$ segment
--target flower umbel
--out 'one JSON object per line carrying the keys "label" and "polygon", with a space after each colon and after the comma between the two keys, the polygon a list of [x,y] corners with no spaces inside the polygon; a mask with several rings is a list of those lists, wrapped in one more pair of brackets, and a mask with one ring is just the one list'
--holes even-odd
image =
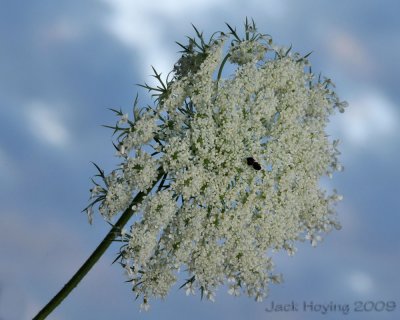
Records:
{"label": "flower umbel", "polygon": [[[172,79],[164,81],[156,71],[154,76],[161,84],[155,87],[144,85],[156,97],[154,106],[140,109],[136,98],[132,120],[121,111],[113,110],[120,119],[113,128],[118,135],[116,147],[122,163],[120,167],[107,176],[99,169],[104,186],[97,183],[91,195],[96,198],[87,209],[91,217],[93,204],[99,203],[99,212],[109,221],[132,204],[133,194],[140,192],[147,193],[142,202],[133,206],[137,216],[130,230],[123,233],[119,261],[127,271],[137,297],[143,297],[142,309],[147,311],[151,297],[165,297],[177,279],[177,274],[182,266],[190,277],[182,286],[188,295],[199,289],[202,295],[214,302],[216,288],[230,282],[229,293],[236,296],[243,292],[259,301],[266,297],[270,283],[280,283],[280,276],[274,273],[269,250],[284,250],[293,255],[297,241],[309,240],[314,247],[322,239],[321,234],[339,227],[333,206],[342,196],[321,190],[318,182],[321,177],[343,169],[338,160],[338,140],[330,141],[325,132],[326,125],[335,108],[342,112],[346,104],[337,98],[330,79],[315,78],[311,71],[307,57],[275,45],[270,36],[258,33],[256,26],[246,20],[243,38],[228,24],[229,33],[215,33],[208,42],[195,27],[197,38],[189,38],[188,45],[179,44],[183,49],[182,56],[174,67]],[[223,77],[229,64],[231,73]],[[157,181],[161,171],[162,179]]]}

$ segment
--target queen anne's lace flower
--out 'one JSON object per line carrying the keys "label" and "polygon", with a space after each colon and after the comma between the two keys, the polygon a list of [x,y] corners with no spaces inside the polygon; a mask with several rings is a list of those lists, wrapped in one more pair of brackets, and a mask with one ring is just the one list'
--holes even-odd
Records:
{"label": "queen anne's lace flower", "polygon": [[[125,244],[121,249],[121,263],[128,272],[135,294],[144,298],[142,309],[147,310],[149,297],[164,297],[175,282],[180,267],[184,266],[190,278],[183,284],[188,295],[199,289],[202,296],[214,301],[216,288],[230,282],[229,293],[236,296],[243,292],[260,301],[267,295],[269,283],[280,283],[280,276],[273,273],[273,262],[267,251],[272,250],[284,250],[291,255],[296,251],[295,242],[306,239],[314,246],[322,239],[320,234],[339,227],[332,206],[342,197],[335,193],[331,195],[320,189],[318,182],[320,177],[342,169],[338,161],[337,139],[331,143],[324,131],[328,120],[336,107],[342,111],[344,104],[331,89],[330,81],[317,81],[305,68],[309,64],[307,58],[275,46],[270,37],[257,33],[255,26],[246,23],[244,40],[231,28],[232,44],[224,57],[225,34],[206,43],[196,28],[200,43],[191,37],[182,57],[175,66],[175,76],[164,85],[158,73],[154,75],[162,84],[156,88],[144,86],[156,93],[156,106],[141,113],[135,110],[135,119],[131,121],[121,112],[117,112],[121,119],[119,125],[127,123],[127,127],[115,126],[115,131],[121,131],[119,146],[123,146],[121,171],[104,178],[108,188],[97,187],[94,194],[99,195],[100,213],[108,219],[131,206],[132,193],[148,193],[144,200],[132,208],[139,214],[129,232],[124,233]],[[237,67],[229,77],[222,77],[222,70],[228,61]],[[157,183],[161,171],[162,181]]]}

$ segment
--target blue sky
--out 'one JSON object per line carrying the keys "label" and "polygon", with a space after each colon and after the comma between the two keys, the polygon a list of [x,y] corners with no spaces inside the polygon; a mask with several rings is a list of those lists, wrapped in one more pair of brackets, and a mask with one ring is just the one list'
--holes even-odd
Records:
{"label": "blue sky", "polygon": [[[112,246],[79,286],[48,319],[233,319],[266,319],[272,317],[264,310],[272,303],[302,302],[349,304],[359,301],[396,301],[400,306],[400,237],[398,232],[400,207],[400,94],[398,87],[400,44],[399,3],[393,0],[381,1],[251,0],[247,1],[209,0],[130,1],[126,0],[42,1],[1,0],[0,5],[0,314],[0,319],[30,319],[60,289],[107,233],[108,225],[97,215],[91,227],[81,209],[87,205],[91,177],[95,172],[89,161],[95,161],[108,171],[116,164],[110,131],[99,126],[115,120],[107,108],[114,107],[130,110],[137,90],[143,103],[151,102],[147,93],[134,85],[149,80],[152,65],[166,74],[178,58],[176,41],[183,42],[186,35],[192,35],[191,22],[208,35],[225,28],[224,22],[240,27],[246,16],[254,18],[260,31],[271,34],[277,43],[293,46],[295,50],[304,53],[314,50],[311,59],[313,69],[333,78],[341,97],[351,104],[346,113],[333,118],[328,129],[329,134],[342,140],[342,161],[346,170],[323,184],[328,188],[336,187],[345,197],[337,209],[344,229],[328,235],[320,246],[299,245],[299,252],[292,258],[279,253],[275,254],[276,270],[284,274],[285,284],[272,286],[269,299],[259,304],[245,297],[233,298],[221,288],[214,303],[200,300],[200,296],[188,297],[175,287],[165,301],[153,302],[149,313],[141,313],[119,266],[111,264],[119,247]],[[398,306],[395,312],[353,312],[346,316],[334,312],[323,315],[317,312],[275,313],[273,319],[395,319],[400,315]]]}

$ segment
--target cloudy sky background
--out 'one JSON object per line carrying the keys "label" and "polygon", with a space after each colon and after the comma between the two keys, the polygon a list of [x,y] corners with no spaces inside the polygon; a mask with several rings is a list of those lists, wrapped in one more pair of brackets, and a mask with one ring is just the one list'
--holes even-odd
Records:
{"label": "cloudy sky background", "polygon": [[[400,237],[398,232],[400,207],[400,93],[399,89],[400,23],[398,16],[400,5],[396,0],[381,1],[253,0],[246,1],[210,0],[131,1],[127,0],[42,1],[0,0],[0,320],[31,319],[72,275],[107,233],[109,226],[97,215],[91,227],[81,209],[87,205],[91,176],[96,173],[89,161],[94,161],[110,172],[116,163],[110,131],[99,126],[115,122],[107,107],[130,109],[137,90],[143,104],[150,102],[145,91],[134,86],[149,80],[150,64],[166,74],[178,58],[176,41],[185,42],[185,35],[192,35],[191,22],[208,35],[217,30],[225,30],[224,21],[240,28],[246,16],[254,18],[260,31],[271,34],[277,43],[293,46],[295,50],[305,54],[312,50],[311,60],[314,70],[333,78],[339,94],[351,104],[345,114],[334,117],[327,130],[331,135],[342,140],[342,161],[346,170],[323,184],[328,188],[336,187],[345,197],[338,210],[343,229],[328,235],[320,246],[299,245],[299,251],[293,258],[280,254],[275,255],[276,270],[284,274],[284,284],[271,287],[270,299],[259,304],[245,297],[233,298],[223,289],[218,291],[216,303],[201,301],[199,295],[186,298],[184,291],[174,288],[166,300],[152,303],[150,312],[141,314],[119,265],[111,265],[118,247],[112,246],[79,286],[49,318],[58,320],[75,319],[266,319],[272,316],[263,310],[273,301],[277,303],[304,302],[346,304],[353,306],[354,301],[395,301],[400,305]],[[342,315],[338,312],[322,316],[317,312],[282,313],[273,315],[274,319],[392,319],[400,315],[398,306],[396,312],[367,312]]]}

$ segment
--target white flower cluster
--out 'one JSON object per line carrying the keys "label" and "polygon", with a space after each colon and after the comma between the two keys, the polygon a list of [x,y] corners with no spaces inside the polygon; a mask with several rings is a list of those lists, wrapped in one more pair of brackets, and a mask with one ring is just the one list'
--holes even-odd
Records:
{"label": "white flower cluster", "polygon": [[[260,302],[267,294],[269,284],[281,282],[279,275],[273,274],[273,264],[268,250],[286,250],[290,255],[296,251],[295,242],[307,239],[313,246],[322,239],[321,234],[339,226],[332,206],[342,197],[336,194],[329,195],[319,187],[319,177],[341,169],[338,159],[337,141],[330,142],[325,132],[327,122],[335,107],[343,106],[327,83],[314,80],[312,75],[304,70],[308,62],[297,54],[274,52],[273,47],[258,42],[261,36],[234,42],[226,54],[238,66],[229,78],[220,79],[220,71],[227,59],[222,56],[226,36],[203,46],[205,58],[196,72],[181,74],[169,83],[154,109],[154,116],[143,117],[126,131],[135,128],[135,137],[129,131],[122,142],[127,151],[135,147],[135,157],[125,156],[121,175],[111,180],[105,200],[100,206],[100,210],[107,218],[127,207],[133,191],[147,192],[155,187],[160,169],[164,175],[157,192],[147,195],[143,202],[132,208],[140,214],[130,231],[124,235],[125,244],[121,249],[121,263],[127,270],[136,294],[144,298],[142,308],[148,310],[150,297],[165,297],[173,284],[181,267],[187,270],[189,278],[184,285],[188,294],[193,294],[197,288],[209,300],[214,300],[216,289],[223,284],[229,284],[229,293],[236,296],[243,292]],[[157,159],[137,147],[152,140]]]}
{"label": "white flower cluster", "polygon": [[239,65],[243,65],[247,63],[256,62],[262,60],[266,53],[267,47],[263,44],[257,41],[253,41],[245,40],[237,45],[232,47],[229,60],[233,63],[235,63]]}
{"label": "white flower cluster", "polygon": [[116,154],[124,160],[120,167],[109,175],[105,176],[103,171],[96,165],[100,174],[96,176],[102,177],[105,187],[101,187],[97,182],[95,186],[91,191],[91,199],[96,198],[86,209],[91,224],[92,218],[93,206],[100,201],[99,211],[106,220],[110,221],[118,213],[125,210],[130,206],[133,199],[132,194],[138,192],[146,193],[151,190],[158,179],[159,173],[159,164],[157,159],[152,156],[141,147],[153,139],[159,127],[155,125],[155,117],[148,114],[141,116],[137,114],[137,121],[133,122],[129,122],[127,115],[121,113],[118,125],[129,123],[130,128],[116,128],[123,131],[122,138],[118,145]]}
{"label": "white flower cluster", "polygon": [[123,174],[124,178],[127,183],[138,191],[145,192],[153,186],[153,182],[157,180],[158,172],[157,168],[158,164],[156,159],[152,157],[147,153],[139,150],[135,157],[130,158],[128,157],[123,165]]}
{"label": "white flower cluster", "polygon": [[131,150],[135,148],[139,148],[143,145],[146,144],[152,140],[154,136],[158,129],[158,126],[156,125],[154,117],[149,115],[145,115],[136,121],[130,131],[126,136],[122,142],[120,146],[123,151],[121,155],[128,154]]}
{"label": "white flower cluster", "polygon": [[105,178],[108,189],[105,195],[105,200],[100,204],[99,209],[100,212],[106,220],[110,220],[116,213],[126,209],[125,208],[131,203],[132,199],[132,190],[126,180],[122,177],[117,175],[115,171],[110,175]]}

